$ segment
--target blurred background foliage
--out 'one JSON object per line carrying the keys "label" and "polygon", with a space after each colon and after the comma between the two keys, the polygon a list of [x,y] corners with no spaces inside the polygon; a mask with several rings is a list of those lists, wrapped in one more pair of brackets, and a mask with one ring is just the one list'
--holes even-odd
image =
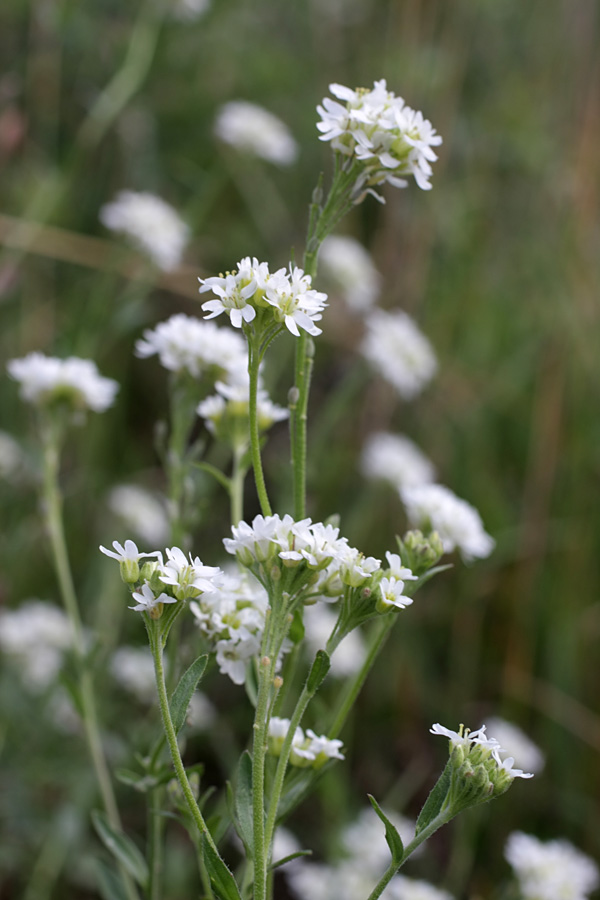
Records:
{"label": "blurred background foliage", "polygon": [[[546,770],[487,810],[467,816],[441,833],[413,870],[465,897],[491,897],[508,873],[501,846],[515,827],[545,838],[565,836],[594,858],[600,856],[598,667],[600,635],[599,503],[600,473],[600,306],[598,302],[600,153],[600,9],[594,0],[296,0],[216,0],[202,18],[177,22],[167,4],[5,0],[0,7],[0,160],[2,167],[0,234],[0,351],[3,361],[30,351],[88,356],[122,385],[117,406],[73,434],[64,467],[67,525],[86,624],[101,629],[104,655],[119,641],[143,642],[138,625],[125,614],[123,588],[95,549],[118,536],[104,503],[109,486],[128,479],[163,488],[153,441],[155,420],[165,416],[166,377],[156,362],[135,360],[132,347],[143,329],[178,311],[198,313],[197,278],[227,269],[248,253],[279,266],[302,253],[308,201],[319,171],[330,172],[329,147],[317,141],[315,108],[331,82],[369,86],[378,77],[428,117],[444,139],[430,192],[386,190],[386,207],[368,199],[341,227],[367,245],[384,279],[381,305],[406,309],[430,337],[440,360],[440,373],[423,397],[406,404],[368,373],[356,351],[361,329],[334,295],[319,339],[310,412],[309,511],[316,520],[338,511],[349,542],[380,557],[406,525],[396,492],[364,481],[357,466],[364,438],[373,430],[402,430],[434,460],[442,481],[478,507],[498,547],[488,561],[456,568],[433,582],[403,618],[361,699],[347,738],[354,737],[350,757],[323,780],[318,801],[301,808],[296,827],[322,854],[332,845],[335,828],[363,804],[367,790],[414,815],[444,757],[426,732],[431,722],[478,724],[493,711],[519,724],[547,753]],[[3,677],[2,847],[0,860],[6,897],[95,896],[84,871],[85,849],[92,843],[87,812],[94,791],[81,738],[53,730],[50,714],[6,673]],[[29,453],[30,475],[0,484],[3,534],[0,550],[0,602],[11,609],[32,595],[58,601],[52,567],[43,546],[34,474],[36,450],[28,414],[7,377],[0,379],[1,427],[17,436]],[[122,188],[153,191],[176,206],[194,235],[180,271],[159,277],[99,225],[98,209]],[[285,171],[225,149],[212,134],[219,105],[242,98],[265,106],[289,125],[302,150],[296,164]],[[197,741],[192,757],[207,759],[209,784],[228,741],[240,740],[248,718],[244,695],[216,675],[206,689],[231,719]],[[121,763],[149,731],[152,714],[133,719],[118,688],[100,679],[109,747]],[[227,505],[217,486],[206,484],[194,547],[209,564],[221,561],[220,538],[228,530]],[[287,503],[287,435],[281,425],[266,447],[266,463],[281,512]],[[292,338],[276,345],[269,384],[275,400],[284,403],[291,378]],[[170,837],[170,898],[186,897],[185,840],[175,827]],[[141,836],[145,828],[138,794],[120,788],[126,823]],[[259,510],[248,478],[246,517]]]}

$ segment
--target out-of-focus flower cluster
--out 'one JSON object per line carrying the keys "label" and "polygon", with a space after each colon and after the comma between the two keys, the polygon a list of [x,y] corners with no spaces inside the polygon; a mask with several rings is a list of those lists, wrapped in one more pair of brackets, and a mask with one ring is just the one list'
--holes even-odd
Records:
{"label": "out-of-focus flower cluster", "polygon": [[368,478],[384,480],[398,489],[432,482],[435,476],[434,466],[413,441],[404,436],[379,431],[368,438],[363,449],[361,460],[362,473]]}
{"label": "out-of-focus flower cluster", "polygon": [[585,900],[600,885],[600,874],[597,864],[566,840],[555,840],[543,842],[533,836],[520,832],[514,832],[509,836],[505,849],[505,857],[513,869],[518,880],[520,895],[524,900]]}
{"label": "out-of-focus flower cluster", "polygon": [[100,213],[100,220],[105,227],[114,232],[123,234],[141,251],[150,258],[159,269],[167,271],[174,269],[180,262],[189,237],[189,229],[174,208],[159,197],[150,193],[125,190],[119,193],[113,201],[102,206]]}
{"label": "out-of-focus flower cluster", "polygon": [[420,393],[437,372],[437,361],[429,340],[424,336],[415,323],[407,314],[401,311],[391,312],[376,310],[366,320],[366,332],[361,349],[363,355],[379,375],[391,384],[402,398],[411,399]]}
{"label": "out-of-focus flower cluster", "polygon": [[316,124],[323,141],[330,141],[333,149],[351,160],[358,160],[362,165],[362,170],[353,192],[357,202],[376,185],[386,182],[401,188],[408,186],[407,177],[413,176],[420,189],[430,190],[431,164],[438,157],[432,148],[442,143],[442,139],[422,113],[409,107],[402,98],[387,90],[387,82],[383,79],[374,83],[373,89],[358,88],[354,90],[338,84],[330,84],[330,90],[337,100],[327,97],[317,109],[322,119]]}
{"label": "out-of-focus flower cluster", "polygon": [[458,548],[465,560],[488,557],[495,545],[493,538],[485,532],[481,518],[477,510],[467,502],[459,498],[447,487],[437,484],[422,484],[403,487],[400,492],[410,523],[418,527],[426,526],[436,531],[442,541],[445,552],[449,553]]}
{"label": "out-of-focus flower cluster", "polygon": [[102,412],[109,408],[113,402],[119,387],[116,381],[104,377],[99,374],[96,364],[91,360],[72,357],[64,359],[46,356],[34,351],[25,357],[12,360],[6,365],[10,376],[20,384],[20,392],[23,399],[38,407],[54,407],[63,406],[75,414],[87,411]]}
{"label": "out-of-focus flower cluster", "polygon": [[[247,445],[248,439],[249,405],[249,379],[245,378],[234,384],[217,382],[215,386],[217,393],[203,400],[197,407],[198,415],[205,420],[207,427],[216,437],[233,445],[243,447]],[[257,415],[259,432],[264,432],[277,422],[288,419],[289,411],[273,403],[264,389],[260,387],[257,393]]]}
{"label": "out-of-focus flower cluster", "polygon": [[237,265],[235,270],[222,275],[200,280],[200,293],[211,291],[217,299],[206,301],[202,306],[210,318],[226,313],[234,327],[239,328],[245,323],[252,323],[258,315],[266,316],[274,322],[285,326],[294,336],[299,336],[299,327],[312,335],[320,334],[321,330],[315,323],[321,319],[327,298],[325,294],[312,289],[311,277],[299,268],[291,265],[289,271],[282,268],[273,273],[269,272],[268,264],[264,262],[259,263],[256,258],[244,257]]}
{"label": "out-of-focus flower cluster", "polygon": [[369,253],[357,240],[349,236],[330,235],[323,241],[319,253],[319,272],[332,287],[341,293],[348,306],[353,312],[367,314],[379,296],[381,284],[381,276],[375,267]]}
{"label": "out-of-focus flower cluster", "polygon": [[67,616],[61,609],[49,603],[36,600],[32,600],[22,604],[18,609],[0,611],[0,646],[5,654],[18,668],[23,681],[30,691],[37,693],[44,691],[54,683],[62,666],[65,655],[72,645],[73,633]]}
{"label": "out-of-focus flower cluster", "polygon": [[246,101],[231,101],[220,108],[214,127],[215,133],[220,140],[243,153],[259,157],[279,166],[288,166],[294,162],[298,154],[298,146],[287,126],[277,117],[262,107]]}
{"label": "out-of-focus flower cluster", "polygon": [[[301,768],[311,767],[317,769],[322,767],[330,759],[344,760],[344,756],[341,751],[343,744],[341,740],[329,739],[325,735],[318,736],[310,728],[304,732],[302,728],[297,727],[293,736],[289,761],[291,765]],[[268,741],[268,752],[275,756],[279,756],[290,728],[291,720],[274,716],[269,720]]]}

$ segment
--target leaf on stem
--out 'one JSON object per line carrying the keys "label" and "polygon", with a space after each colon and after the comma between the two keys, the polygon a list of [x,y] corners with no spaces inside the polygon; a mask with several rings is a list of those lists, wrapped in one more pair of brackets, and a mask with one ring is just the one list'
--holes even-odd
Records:
{"label": "leaf on stem", "polygon": [[103,900],[127,900],[127,895],[120,874],[100,859],[94,860],[99,892]]}
{"label": "leaf on stem", "polygon": [[241,900],[241,896],[233,875],[227,866],[218,854],[213,848],[205,836],[203,834],[200,842],[206,868],[215,894],[219,900]]}
{"label": "leaf on stem", "polygon": [[174,728],[176,733],[179,733],[184,724],[189,704],[192,696],[204,673],[208,659],[206,654],[197,658],[183,674],[180,679],[172,695],[170,703],[170,710]]}
{"label": "leaf on stem", "polygon": [[249,858],[252,859],[254,854],[253,847],[253,804],[252,781],[252,757],[248,750],[244,750],[240,758],[235,779],[234,806],[235,825],[239,836],[243,842]]}
{"label": "leaf on stem", "polygon": [[317,652],[307,680],[307,692],[312,695],[318,690],[328,673],[331,665],[328,653],[320,648]]}
{"label": "leaf on stem", "polygon": [[433,821],[439,814],[450,788],[452,768],[450,759],[447,764],[435,785],[431,791],[418,817],[416,825],[416,836]]}
{"label": "leaf on stem", "polygon": [[396,828],[383,812],[374,797],[369,794],[368,797],[376,813],[385,827],[385,837],[392,856],[392,861],[394,865],[400,866],[404,855],[404,849],[402,840]]}
{"label": "leaf on stem", "polygon": [[300,850],[288,855],[287,856],[276,861],[270,865],[269,869],[273,870],[282,866],[296,858],[303,857],[312,856],[312,850]]}
{"label": "leaf on stem", "polygon": [[95,830],[105,846],[145,891],[149,880],[149,873],[146,861],[141,852],[129,837],[110,823],[105,813],[93,809],[91,816]]}

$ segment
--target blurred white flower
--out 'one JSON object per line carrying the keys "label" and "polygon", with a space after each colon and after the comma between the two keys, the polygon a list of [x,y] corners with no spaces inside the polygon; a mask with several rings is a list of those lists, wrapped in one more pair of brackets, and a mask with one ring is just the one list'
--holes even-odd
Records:
{"label": "blurred white flower", "polygon": [[406,508],[410,523],[416,527],[429,526],[440,535],[446,554],[457,548],[465,560],[488,557],[495,545],[493,538],[485,532],[481,518],[477,510],[471,505],[458,497],[445,486],[437,484],[429,484],[408,487],[401,489],[400,496]]}
{"label": "blurred white flower", "polygon": [[226,328],[219,328],[212,323],[183,314],[176,314],[155,327],[144,332],[143,338],[136,342],[135,352],[138,357],[146,358],[157,354],[162,365],[169,371],[178,372],[186,371],[195,378],[205,375],[215,378],[224,378],[239,377],[239,372],[247,370],[247,352],[245,340],[239,335]]}
{"label": "blurred white flower", "polygon": [[361,349],[365,358],[383,378],[393,385],[402,397],[410,399],[417,395],[433,377],[437,369],[437,362],[431,344],[408,315],[400,310],[392,313],[376,310],[366,320],[367,331]]}
{"label": "blurred white flower", "polygon": [[220,108],[214,126],[215,133],[219,139],[243,152],[254,155],[280,166],[287,166],[294,162],[298,154],[298,146],[287,126],[278,118],[261,106],[245,101],[230,101]]}
{"label": "blurred white flower", "polygon": [[111,406],[119,387],[116,381],[100,375],[95,363],[90,360],[73,357],[64,359],[46,356],[40,353],[32,352],[25,357],[11,360],[6,366],[11,377],[20,383],[20,394],[23,399],[37,406],[41,406],[68,402],[74,412],[79,412],[87,409],[101,413]]}
{"label": "blurred white flower", "polygon": [[486,720],[486,726],[498,741],[503,749],[499,752],[502,757],[509,756],[513,758],[519,766],[535,774],[543,769],[545,761],[542,751],[519,727],[501,718],[495,717]]}
{"label": "blurred white flower", "polygon": [[[338,892],[339,885],[337,881],[337,871],[335,867],[319,863],[306,863],[302,861],[290,869],[286,869],[287,880],[295,896],[302,900],[338,900],[342,895]],[[364,900],[368,893],[366,892],[361,895],[360,900]],[[343,900],[353,900],[352,896],[345,896]],[[372,883],[368,890],[372,890]]]}
{"label": "blurred white flower", "polygon": [[555,840],[541,843],[536,837],[520,832],[514,832],[509,836],[505,849],[506,858],[516,874],[523,900],[585,900],[598,886],[600,882],[598,867],[595,862],[581,852],[566,840]]}
{"label": "blurred white flower", "polygon": [[117,649],[110,660],[109,667],[111,673],[114,678],[127,692],[131,694],[143,704],[150,704],[156,699],[156,688],[153,659],[150,650],[146,647],[134,647],[124,646]]}
{"label": "blurred white flower", "polygon": [[217,712],[214,706],[205,694],[197,690],[192,695],[187,712],[186,721],[190,728],[197,731],[204,731],[210,728],[214,723],[217,717]]}
{"label": "blurred white flower", "polygon": [[[338,617],[337,613],[321,603],[317,603],[313,606],[305,606],[304,613],[305,641],[310,654],[313,659],[319,649],[325,649],[326,643],[332,632]],[[331,658],[331,665],[330,674],[335,677],[343,678],[356,673],[361,667],[366,655],[366,650],[363,636],[359,629],[355,629],[346,636],[336,648]]]}
{"label": "blurred white flower", "polygon": [[[197,414],[205,420],[207,428],[219,439],[230,442],[234,445],[244,446],[248,442],[249,424],[249,380],[247,376],[232,386],[219,381],[215,386],[218,394],[206,398],[197,407]],[[257,395],[257,407],[258,427],[260,432],[268,430],[272,425],[289,417],[289,411],[273,403],[264,389],[259,388]]]}
{"label": "blurred white flower", "polygon": [[[276,830],[274,836],[272,856],[273,863],[281,860],[301,850],[301,846],[294,834],[283,826],[279,826]],[[298,860],[291,860],[286,866],[285,872],[289,871],[288,867],[297,864]]]}
{"label": "blurred white flower", "polygon": [[99,215],[102,224],[111,231],[124,234],[140,250],[152,259],[158,268],[166,271],[174,269],[180,262],[189,237],[189,229],[174,208],[159,197],[150,193],[125,190],[119,193],[113,201],[102,206]]}
{"label": "blurred white flower", "polygon": [[435,477],[435,468],[415,443],[405,436],[382,432],[371,434],[365,444],[361,458],[361,468],[364,475],[369,478],[385,480],[398,489],[409,486],[431,483]]}
{"label": "blurred white flower", "polygon": [[[390,852],[385,837],[385,827],[371,806],[362,810],[358,817],[342,831],[340,841],[341,850],[360,866],[365,868],[376,880],[390,863]],[[404,844],[409,844],[415,836],[415,822],[389,809],[383,809],[384,813],[396,828]]]}
{"label": "blurred white flower", "polygon": [[331,142],[332,148],[349,158],[349,165],[355,159],[363,163],[363,172],[354,189],[356,202],[360,202],[366,192],[374,193],[371,187],[386,182],[398,187],[407,187],[406,177],[412,175],[420,188],[428,191],[431,187],[429,181],[432,171],[430,163],[438,158],[432,148],[442,143],[442,139],[422,113],[407,106],[403,100],[387,90],[386,80],[376,81],[372,90],[360,88],[353,90],[338,84],[330,84],[330,90],[338,100],[324,98],[322,106],[316,107],[322,119],[317,125],[322,140]]}
{"label": "blurred white flower", "polygon": [[366,249],[354,237],[330,235],[323,241],[319,253],[320,274],[324,275],[341,293],[349,307],[355,312],[363,313],[372,307],[380,294],[381,277]]}
{"label": "blurred white flower", "polygon": [[192,22],[202,17],[209,9],[211,5],[211,0],[174,0],[171,10],[172,16],[182,22]]}
{"label": "blurred white flower", "polygon": [[20,445],[12,435],[4,431],[0,431],[0,478],[7,480],[11,479],[17,475],[23,466],[24,461],[24,457],[22,449]]}
{"label": "blurred white flower", "polygon": [[36,600],[30,600],[14,610],[5,610],[0,612],[0,647],[17,666],[27,688],[34,692],[42,692],[54,682],[61,668],[66,651],[72,646],[73,633],[67,616],[61,609],[51,604]]}
{"label": "blurred white flower", "polygon": [[133,484],[124,484],[114,487],[110,492],[108,498],[108,505],[112,513],[118,517],[127,530],[133,532],[136,537],[151,545],[165,545],[169,535],[169,523],[165,503],[159,496],[144,488]]}
{"label": "blurred white flower", "polygon": [[453,900],[453,896],[448,892],[435,887],[426,881],[409,878],[398,873],[389,884],[389,900]]}

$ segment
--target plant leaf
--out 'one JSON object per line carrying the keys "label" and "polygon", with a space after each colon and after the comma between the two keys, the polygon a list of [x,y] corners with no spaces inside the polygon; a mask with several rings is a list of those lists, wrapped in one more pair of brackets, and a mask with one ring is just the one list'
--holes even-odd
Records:
{"label": "plant leaf", "polygon": [[273,870],[280,867],[284,865],[290,861],[296,858],[303,857],[312,856],[312,850],[301,850],[293,853],[272,863],[269,868]]}
{"label": "plant leaf", "polygon": [[105,813],[97,810],[92,810],[91,817],[95,830],[105,846],[139,884],[145,889],[149,880],[149,873],[146,861],[139,849],[128,836],[111,825]]}
{"label": "plant leaf", "polygon": [[307,680],[307,690],[311,695],[315,693],[323,682],[329,671],[331,665],[329,656],[326,651],[321,649],[317,651],[316,655]]}
{"label": "plant leaf", "polygon": [[227,866],[221,858],[215,851],[204,835],[202,835],[201,844],[203,854],[206,867],[214,892],[219,900],[241,900],[241,896],[233,875]]}
{"label": "plant leaf", "polygon": [[127,895],[120,874],[101,859],[94,859],[99,892],[103,900],[127,900]]}
{"label": "plant leaf", "polygon": [[416,825],[416,835],[418,835],[439,813],[450,788],[452,768],[450,758],[438,780],[432,789],[418,817]]}
{"label": "plant leaf", "polygon": [[288,635],[289,639],[295,644],[300,643],[304,638],[305,634],[305,630],[303,622],[303,611],[301,605],[294,612],[291,626]]}
{"label": "plant leaf", "polygon": [[246,848],[249,858],[252,859],[254,854],[253,847],[253,806],[252,783],[252,757],[248,750],[245,750],[240,757],[235,780],[234,803],[235,822],[238,833]]}
{"label": "plant leaf", "polygon": [[176,733],[179,733],[184,724],[189,704],[192,696],[204,673],[208,659],[208,655],[202,655],[197,658],[182,675],[172,695],[170,702],[170,706],[171,716]]}
{"label": "plant leaf", "polygon": [[385,837],[392,856],[392,861],[395,865],[399,866],[402,861],[404,854],[404,849],[402,840],[396,828],[383,812],[374,797],[369,794],[368,797],[376,813],[385,827]]}

